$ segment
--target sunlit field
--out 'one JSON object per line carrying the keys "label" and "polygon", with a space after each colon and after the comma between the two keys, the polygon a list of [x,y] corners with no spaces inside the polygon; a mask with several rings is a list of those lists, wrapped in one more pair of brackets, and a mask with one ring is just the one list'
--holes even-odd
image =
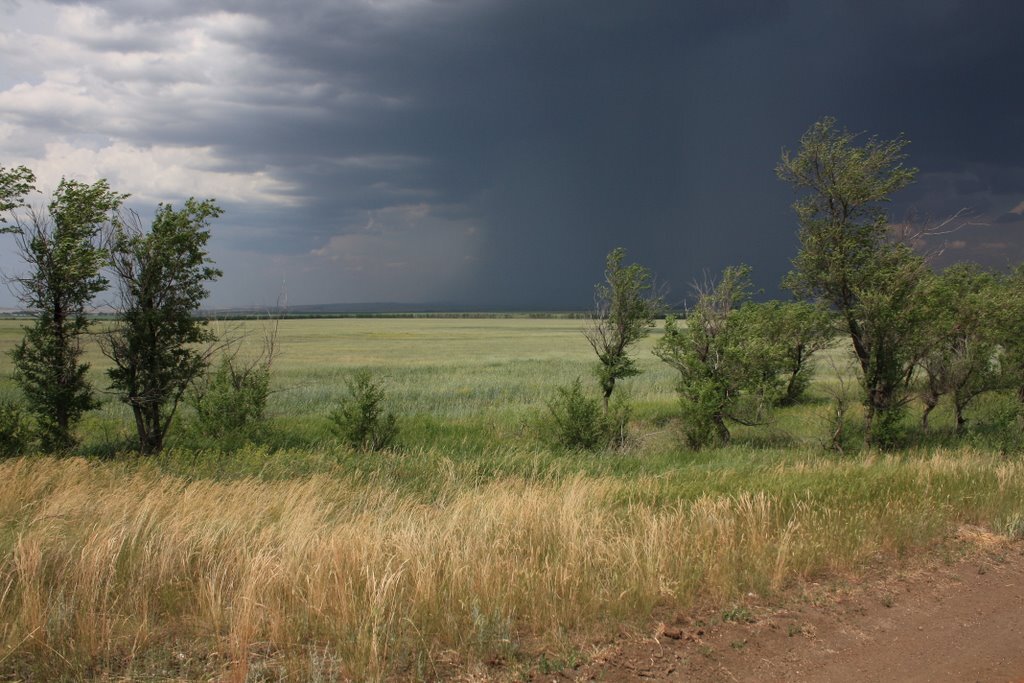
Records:
{"label": "sunlit field", "polygon": [[[132,454],[129,412],[111,396],[80,425],[80,457],[58,459],[36,454],[0,461],[0,679],[428,680],[470,676],[514,679],[540,666],[568,666],[590,657],[612,639],[649,632],[658,610],[728,605],[751,591],[765,598],[801,579],[865,567],[941,546],[961,524],[978,524],[1010,536],[1024,534],[1024,466],[1017,455],[994,447],[982,427],[998,396],[980,403],[973,417],[980,427],[957,442],[946,405],[934,411],[932,434],[895,453],[825,451],[836,395],[855,388],[841,343],[818,360],[819,375],[804,403],[778,411],[768,426],[735,428],[733,445],[696,452],[681,446],[672,371],[650,354],[651,337],[636,351],[644,374],[621,383],[635,405],[628,443],[620,451],[566,452],[549,445],[546,404],[557,388],[580,376],[594,392],[593,354],[574,319],[353,319],[287,320],[280,322],[268,418],[263,429],[242,443],[208,443],[197,437],[186,405],[163,455],[146,460]],[[400,429],[397,447],[384,453],[355,454],[333,433],[328,415],[345,393],[345,379],[356,367],[382,374]],[[19,339],[18,322],[0,320],[0,398],[18,399],[7,352]],[[266,325],[248,322],[242,353],[257,353]],[[89,347],[95,386],[105,388],[103,355]],[[859,421],[854,399],[850,429]]]}

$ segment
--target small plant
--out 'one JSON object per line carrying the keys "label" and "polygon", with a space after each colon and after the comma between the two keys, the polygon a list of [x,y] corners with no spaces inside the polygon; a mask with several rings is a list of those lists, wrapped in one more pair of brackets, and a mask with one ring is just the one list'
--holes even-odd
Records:
{"label": "small plant", "polygon": [[748,623],[752,623],[755,621],[752,614],[749,609],[743,606],[737,606],[722,612],[722,618],[724,622]]}
{"label": "small plant", "polygon": [[375,378],[369,370],[360,370],[355,372],[347,383],[349,394],[330,416],[338,433],[349,445],[358,450],[373,451],[386,449],[392,444],[398,432],[397,417],[392,413],[386,412],[384,407],[386,396],[382,381]]}
{"label": "small plant", "polygon": [[844,372],[849,373],[853,369],[849,367],[840,370],[833,359],[829,360],[835,379],[835,384],[826,385],[826,390],[830,397],[828,407],[823,419],[823,424],[825,433],[820,442],[822,447],[828,451],[833,451],[841,454],[845,452],[851,441],[849,418],[851,407],[851,398]]}
{"label": "small plant", "polygon": [[19,405],[10,401],[0,401],[0,457],[12,457],[22,454],[27,450],[30,440],[30,430],[23,412]]}
{"label": "small plant", "polygon": [[584,394],[581,380],[577,377],[568,387],[557,387],[555,397],[546,404],[554,424],[554,440],[559,446],[570,449],[594,450],[607,446],[609,442],[609,420],[604,413],[600,401]]}

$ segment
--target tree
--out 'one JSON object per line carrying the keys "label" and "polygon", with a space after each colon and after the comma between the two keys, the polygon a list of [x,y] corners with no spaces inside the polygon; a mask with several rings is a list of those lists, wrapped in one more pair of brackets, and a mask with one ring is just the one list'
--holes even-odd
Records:
{"label": "tree", "polygon": [[779,394],[778,405],[793,405],[801,399],[812,378],[813,370],[811,363],[813,356],[831,345],[835,335],[835,324],[832,316],[825,307],[804,302],[769,301],[761,304],[751,303],[743,308],[743,313],[750,319],[746,326],[767,344],[775,347],[771,353],[778,365],[766,368],[769,372],[782,375],[783,386]]}
{"label": "tree", "polygon": [[133,412],[141,453],[150,455],[161,450],[179,403],[188,387],[207,369],[211,349],[198,346],[215,340],[205,323],[193,316],[201,302],[208,296],[207,283],[221,277],[221,271],[213,267],[205,247],[210,237],[208,222],[223,213],[213,200],[198,201],[191,197],[179,211],[169,204],[159,205],[149,233],[145,233],[136,216],[118,226],[110,245],[110,266],[119,288],[120,300],[117,322],[104,339],[103,351],[115,364],[108,372],[112,386]]}
{"label": "tree", "polygon": [[918,285],[925,271],[924,262],[911,249],[890,239],[888,221],[884,208],[891,194],[913,182],[917,169],[905,167],[903,148],[909,143],[901,137],[889,141],[870,136],[860,147],[855,144],[859,136],[837,128],[834,118],[825,118],[815,124],[802,136],[800,150],[795,155],[785,150],[776,169],[778,176],[802,194],[793,205],[798,217],[800,249],[783,284],[798,296],[818,299],[833,307],[839,314],[854,346],[865,394],[868,440],[886,440],[905,402],[905,391],[916,359],[911,351],[916,334]]}
{"label": "tree", "polygon": [[605,283],[595,286],[595,306],[590,323],[584,330],[584,334],[599,359],[597,374],[603,394],[605,413],[609,408],[609,401],[618,380],[637,375],[641,372],[629,354],[631,347],[648,333],[662,309],[662,300],[655,290],[650,273],[646,268],[636,263],[624,267],[625,250],[620,247],[611,251],[606,258]]}
{"label": "tree", "polygon": [[1008,383],[1015,389],[1019,403],[1024,404],[1024,264],[1020,264],[1010,276],[1003,281],[1003,306],[999,318],[1002,327],[1001,346],[1004,352],[1002,362]]}
{"label": "tree", "polygon": [[[12,352],[15,368],[15,379],[25,395],[28,409],[35,415],[42,447],[49,451],[64,451],[74,444],[72,429],[85,412],[97,406],[93,389],[87,378],[88,364],[82,362],[82,339],[91,325],[85,311],[91,300],[109,284],[100,272],[106,255],[98,243],[101,229],[117,221],[115,213],[127,196],[112,191],[104,179],[91,185],[62,178],[45,212],[31,209],[26,217],[15,215],[10,230],[15,234],[16,250],[30,268],[26,274],[11,279],[20,302],[34,313],[34,325],[25,329],[25,338]],[[31,173],[21,168],[14,186],[22,190],[30,185]],[[8,199],[5,205],[21,206],[21,201]]]}
{"label": "tree", "polygon": [[680,325],[670,316],[666,322],[665,333],[655,346],[654,354],[680,373],[678,386],[686,436],[690,446],[697,448],[716,442],[726,445],[731,437],[726,420],[748,425],[763,423],[766,408],[775,401],[780,391],[778,376],[780,346],[765,334],[765,328],[760,325],[763,319],[750,302],[749,266],[727,267],[718,282],[697,287],[697,301],[687,315],[685,327]]}
{"label": "tree", "polygon": [[17,232],[17,226],[12,227],[9,223],[7,214],[25,206],[24,197],[35,190],[36,179],[34,173],[26,167],[21,166],[11,169],[0,167],[0,233]]}
{"label": "tree", "polygon": [[1005,328],[1001,323],[1001,313],[1008,303],[1005,296],[1007,290],[999,276],[982,270],[976,264],[958,264],[929,279],[924,298],[925,320],[922,341],[923,350],[917,365],[923,370],[924,380],[920,394],[925,405],[921,427],[927,431],[929,415],[944,394],[952,397],[957,434],[963,434],[966,423],[965,410],[978,395],[1002,388],[1007,382],[999,360],[1000,344]]}

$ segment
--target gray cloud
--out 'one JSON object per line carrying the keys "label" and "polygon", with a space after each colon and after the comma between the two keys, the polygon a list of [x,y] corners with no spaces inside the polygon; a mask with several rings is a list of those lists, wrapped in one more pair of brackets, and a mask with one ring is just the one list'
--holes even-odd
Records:
{"label": "gray cloud", "polygon": [[215,292],[218,305],[273,299],[284,278],[294,302],[401,299],[511,305],[586,305],[607,250],[621,244],[681,292],[700,271],[742,261],[753,264],[758,283],[771,289],[787,268],[795,243],[790,191],[773,177],[778,153],[822,114],[835,114],[849,127],[891,136],[905,130],[922,181],[899,197],[893,209],[938,215],[967,205],[993,222],[1024,200],[1023,133],[1019,84],[1024,81],[1024,48],[1018,38],[1024,7],[1005,2],[937,0],[817,3],[810,0],[704,3],[390,0],[338,3],[219,0],[26,3],[0,33],[0,59],[17,67],[18,78],[0,82],[0,163],[30,162],[50,174],[107,175],[145,204],[195,194],[216,194],[228,208],[213,245],[227,275]]}

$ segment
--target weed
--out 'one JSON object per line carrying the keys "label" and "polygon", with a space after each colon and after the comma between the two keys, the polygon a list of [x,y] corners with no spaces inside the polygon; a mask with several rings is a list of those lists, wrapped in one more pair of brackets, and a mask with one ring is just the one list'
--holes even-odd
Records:
{"label": "weed", "polygon": [[728,610],[727,610],[722,613],[722,620],[725,622],[748,623],[754,623],[755,619],[749,609],[743,606],[736,606]]}

